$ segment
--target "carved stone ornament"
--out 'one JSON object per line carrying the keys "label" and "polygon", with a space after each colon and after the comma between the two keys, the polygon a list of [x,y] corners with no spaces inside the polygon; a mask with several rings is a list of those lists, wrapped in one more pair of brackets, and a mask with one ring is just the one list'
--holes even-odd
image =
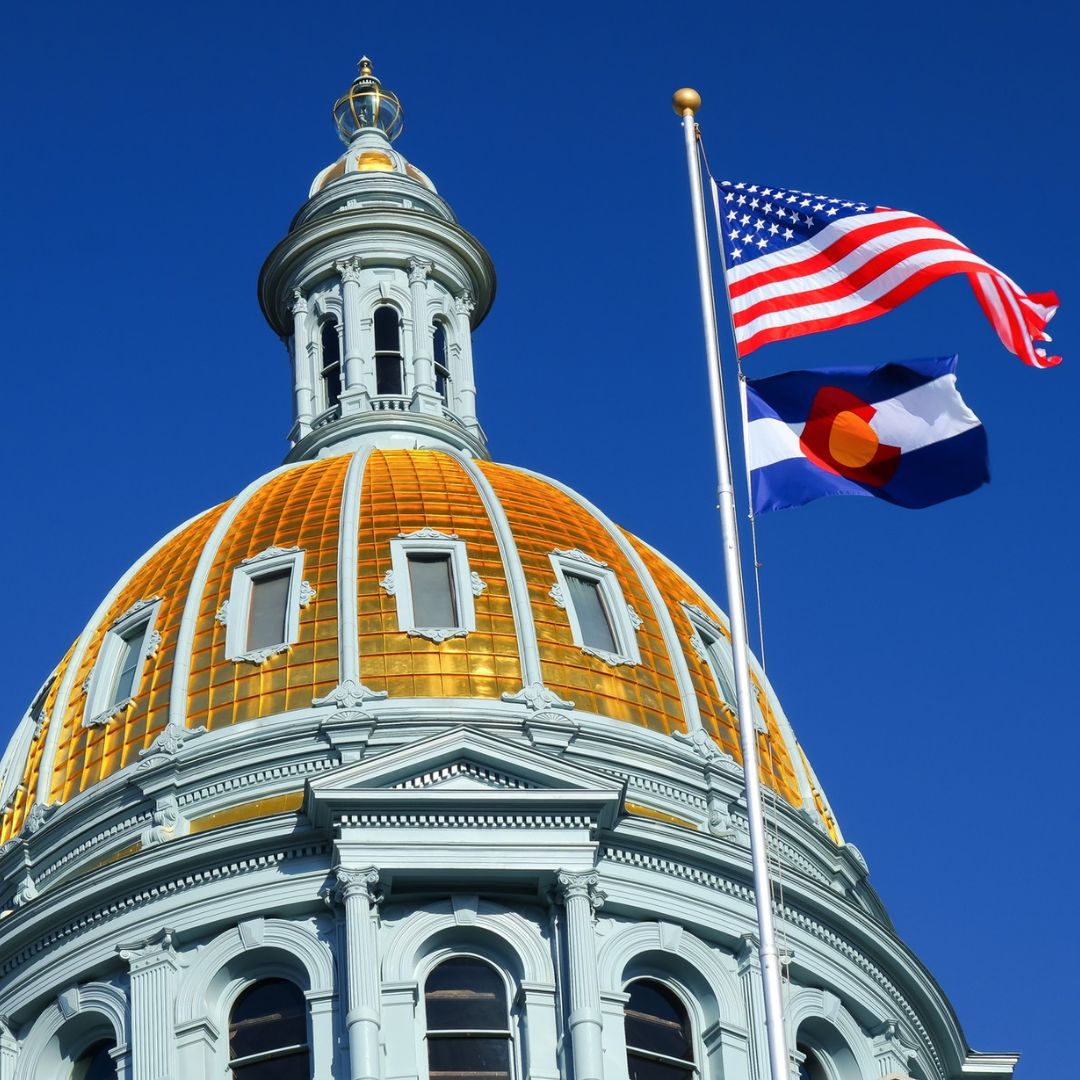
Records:
{"label": "carved stone ornament", "polygon": [[227,626],[230,602],[227,598],[221,605],[215,616],[216,621],[223,626]]}
{"label": "carved stone ornament", "polygon": [[271,657],[283,653],[289,652],[291,647],[289,643],[279,643],[279,644],[265,647],[240,654],[234,657],[234,661],[243,661],[258,665],[264,662]]}
{"label": "carved stone ornament", "polygon": [[390,596],[395,596],[397,590],[395,575],[393,569],[388,569],[382,578],[379,583],[380,587]]}
{"label": "carved stone ornament", "polygon": [[19,836],[14,836],[2,845],[0,845],[0,861],[8,854],[8,852],[19,846],[22,842],[22,838]]}
{"label": "carved stone ornament", "polygon": [[182,815],[175,795],[169,794],[160,799],[152,816],[152,824],[142,830],[140,837],[143,848],[151,847],[165,842],[180,834]]}
{"label": "carved stone ornament", "polygon": [[113,620],[109,625],[110,629],[118,625],[133,616],[159,602],[161,599],[161,595],[155,595],[149,598],[139,600],[134,603],[124,612]]}
{"label": "carved stone ornament", "polygon": [[594,871],[579,873],[560,871],[556,878],[556,889],[564,903],[579,898],[586,898],[593,911],[598,910],[602,907],[607,895],[598,888],[599,882],[599,875]]}
{"label": "carved stone ornament", "polygon": [[175,757],[188,739],[206,732],[206,726],[189,729],[170,721],[147,748],[139,752],[140,761],[137,768],[142,769],[151,768]]}
{"label": "carved stone ornament", "polygon": [[468,632],[465,628],[412,628],[407,631],[407,635],[411,637],[422,637],[438,644],[451,638],[466,636]]}
{"label": "carved stone ornament", "polygon": [[153,629],[146,640],[145,653],[146,658],[155,658],[162,640],[162,635],[157,629]]}
{"label": "carved stone ornament", "polygon": [[556,548],[550,553],[564,559],[599,568],[607,568],[609,564],[605,562],[598,560],[579,549],[560,549]]}
{"label": "carved stone ornament", "polygon": [[470,587],[474,596],[479,597],[487,587],[487,582],[481,579],[476,571],[470,571]]}
{"label": "carved stone ornament", "polygon": [[35,802],[28,813],[22,831],[24,836],[33,835],[42,827],[56,810],[56,805]]}
{"label": "carved stone ornament", "polygon": [[398,534],[398,539],[423,540],[458,540],[459,536],[455,533],[447,534],[426,526],[418,530],[408,533],[402,532]]}
{"label": "carved stone ornament", "polygon": [[307,301],[302,291],[298,288],[293,290],[293,302],[291,308],[291,313],[295,316],[307,313]]}
{"label": "carved stone ornament", "polygon": [[719,792],[711,791],[708,798],[708,818],[707,827],[712,836],[731,838],[735,836],[735,831],[734,823],[727,805]]}
{"label": "carved stone ornament", "polygon": [[476,308],[475,300],[471,293],[467,290],[463,290],[454,300],[454,305],[455,311],[459,314],[470,314]]}
{"label": "carved stone ornament", "polygon": [[410,285],[426,281],[434,267],[432,262],[420,259],[414,258],[409,260],[408,267],[408,277]]}
{"label": "carved stone ornament", "polygon": [[336,268],[343,282],[353,284],[359,284],[360,280],[361,262],[360,258],[354,255],[347,258],[336,264]]}
{"label": "carved stone ornament", "polygon": [[263,551],[240,562],[240,566],[246,566],[256,564],[263,561],[285,555],[292,555],[301,552],[303,549],[297,546],[285,548],[276,546],[270,546]]}
{"label": "carved stone ornament", "polygon": [[699,633],[695,630],[691,635],[689,639],[689,643],[692,649],[702,663],[708,664],[708,656],[707,649],[704,642]]}
{"label": "carved stone ornament", "polygon": [[685,601],[680,601],[680,606],[691,615],[703,622],[706,626],[712,629],[718,634],[722,636],[727,636],[725,632],[715,619],[702,608],[699,605]]}
{"label": "carved stone ornament", "polygon": [[575,702],[563,699],[538,681],[523,687],[520,691],[514,693],[504,692],[501,696],[501,700],[508,703],[521,704],[525,705],[530,711],[539,712],[551,709],[574,709]]}
{"label": "carved stone ornament", "polygon": [[582,646],[581,651],[586,654],[594,657],[611,666],[637,666],[637,662],[633,658],[589,646]]}
{"label": "carved stone ornament", "polygon": [[631,604],[627,603],[626,607],[629,621],[635,632],[640,630],[643,624],[643,620]]}
{"label": "carved stone ornament", "polygon": [[386,691],[373,691],[356,680],[350,678],[343,681],[339,686],[323,697],[313,699],[313,706],[335,706],[342,709],[355,709],[370,701],[383,700],[388,696]]}
{"label": "carved stone ornament", "polygon": [[734,772],[741,773],[741,768],[733,757],[721,749],[710,735],[703,729],[699,728],[687,733],[677,731],[673,732],[673,737],[710,764],[716,765]]}
{"label": "carved stone ornament", "polygon": [[91,728],[104,727],[117,716],[132,706],[135,700],[133,696],[114,704],[107,709],[93,716],[84,718],[81,725],[85,728]]}
{"label": "carved stone ornament", "polygon": [[334,869],[335,880],[323,890],[324,899],[328,906],[343,904],[350,899],[358,897],[373,906],[382,903],[382,897],[377,887],[379,880],[379,870],[373,866],[355,870],[350,870],[339,866]]}
{"label": "carved stone ornament", "polygon": [[116,946],[120,959],[128,962],[130,966],[151,967],[161,960],[175,958],[174,946],[175,938],[175,931],[166,927],[153,937],[137,944]]}
{"label": "carved stone ornament", "polygon": [[25,875],[20,882],[12,898],[12,905],[17,908],[21,908],[38,897],[39,893],[32,879],[29,875]]}
{"label": "carved stone ornament", "polygon": [[549,596],[558,608],[565,610],[566,606],[566,602],[564,592],[560,583],[556,582],[548,591]]}
{"label": "carved stone ornament", "polygon": [[317,595],[316,589],[306,580],[302,580],[298,590],[298,603],[300,608],[306,608]]}

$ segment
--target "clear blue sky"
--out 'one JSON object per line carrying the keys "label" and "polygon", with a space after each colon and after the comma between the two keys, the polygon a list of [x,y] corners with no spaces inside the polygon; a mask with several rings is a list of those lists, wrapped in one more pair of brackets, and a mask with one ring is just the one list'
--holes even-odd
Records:
{"label": "clear blue sky", "polygon": [[681,134],[669,104],[676,86],[696,85],[705,101],[700,118],[715,169],[732,176],[912,209],[939,222],[1030,290],[1057,289],[1063,307],[1051,328],[1065,364],[1053,371],[1030,371],[1002,348],[963,279],[941,282],[896,312],[858,327],[764,347],[747,365],[754,372],[961,353],[960,388],[989,431],[993,483],[970,497],[915,513],[861,500],[831,500],[762,521],[769,673],[851,840],[860,846],[901,933],[945,986],[975,1048],[1022,1051],[1021,1080],[1063,1076],[1074,1058],[1077,726],[1074,680],[1077,509],[1074,438],[1078,379],[1076,7],[1068,3],[750,4],[145,4],[58,3],[11,8],[0,48],[4,116],[4,337],[8,611],[3,623],[2,723],[9,729],[106,590],[137,556],[178,521],[229,496],[281,459],[290,422],[287,355],[261,319],[254,292],[258,267],[304,199],[312,175],[340,152],[328,113],[365,51],[406,106],[401,150],[427,172],[492,254],[500,276],[496,307],[476,337],[481,416],[495,457],[560,477],[668,554],[723,600],[712,460]]}

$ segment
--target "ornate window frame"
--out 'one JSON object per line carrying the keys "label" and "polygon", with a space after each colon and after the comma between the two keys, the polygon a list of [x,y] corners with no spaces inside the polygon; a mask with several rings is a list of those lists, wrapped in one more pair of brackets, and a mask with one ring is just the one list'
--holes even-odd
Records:
{"label": "ornate window frame", "polygon": [[[233,571],[229,596],[217,613],[216,620],[226,628],[225,650],[227,659],[237,662],[262,663],[270,657],[285,652],[298,640],[300,610],[308,605],[316,594],[309,582],[303,579],[304,549],[295,546],[287,548],[271,546],[258,554],[242,561]],[[284,641],[254,650],[247,650],[247,628],[254,583],[260,578],[287,569],[290,575],[288,596],[286,604]]]}
{"label": "ornate window frame", "polygon": [[627,1062],[632,1049],[663,1065],[674,1066],[689,1065],[691,1075],[697,1080],[704,1076],[710,1075],[708,1053],[701,1036],[702,1027],[699,1004],[691,993],[668,973],[661,970],[646,970],[627,979],[622,991],[628,999],[624,1008],[624,1032],[625,1028],[625,1010],[629,1002],[630,987],[635,983],[650,982],[668,991],[682,1005],[690,1030],[690,1046],[693,1057],[692,1061],[686,1062],[646,1049],[625,1044]]}
{"label": "ornate window frame", "polygon": [[[89,728],[103,726],[116,716],[130,707],[137,696],[144,676],[148,659],[155,657],[161,641],[161,633],[154,627],[162,599],[158,594],[136,602],[110,623],[103,637],[94,665],[85,683],[86,699],[83,726]],[[118,664],[123,654],[124,644],[141,631],[140,654],[136,663],[130,694],[120,701],[110,701]]]}
{"label": "ornate window frame", "polygon": [[[411,636],[421,636],[438,644],[450,638],[464,636],[476,629],[475,599],[488,586],[469,565],[466,543],[455,534],[448,534],[426,527],[410,533],[402,533],[390,540],[391,568],[379,582],[384,591],[395,598],[399,630]],[[420,627],[416,625],[408,560],[414,554],[448,555],[454,587],[458,624],[451,627]]]}
{"label": "ornate window frame", "polygon": [[[596,559],[579,549],[556,549],[548,554],[556,579],[548,594],[557,606],[566,612],[574,642],[585,654],[595,657],[612,666],[635,666],[642,663],[636,635],[642,624],[641,618],[625,598],[615,572],[607,563]],[[577,614],[570,599],[570,592],[566,577],[567,572],[597,584],[616,645],[617,651],[609,652],[585,644]]]}

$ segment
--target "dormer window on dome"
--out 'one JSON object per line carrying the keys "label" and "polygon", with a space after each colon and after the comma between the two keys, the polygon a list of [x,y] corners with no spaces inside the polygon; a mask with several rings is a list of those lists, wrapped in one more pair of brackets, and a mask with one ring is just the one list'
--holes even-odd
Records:
{"label": "dormer window on dome", "polygon": [[104,636],[97,659],[86,685],[87,699],[84,721],[86,727],[101,726],[131,705],[140,687],[146,660],[155,655],[160,641],[160,634],[153,628],[161,597],[156,597],[138,602],[112,623]]}

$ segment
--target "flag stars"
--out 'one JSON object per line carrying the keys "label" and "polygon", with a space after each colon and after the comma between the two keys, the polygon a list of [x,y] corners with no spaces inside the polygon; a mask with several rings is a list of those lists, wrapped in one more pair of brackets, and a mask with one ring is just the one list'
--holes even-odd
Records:
{"label": "flag stars", "polygon": [[824,203],[820,202],[815,203],[812,208],[816,213],[824,209]]}
{"label": "flag stars", "polygon": [[836,207],[830,207],[826,212],[829,217],[835,216],[839,211]]}
{"label": "flag stars", "polygon": [[739,248],[733,248],[731,251],[732,258],[736,260],[742,257],[742,250]]}
{"label": "flag stars", "polygon": [[794,232],[789,228],[784,228],[783,235],[784,239],[789,241],[794,238]]}
{"label": "flag stars", "polygon": [[735,197],[733,193],[729,191],[729,192],[725,193],[724,201],[727,203],[731,203]]}
{"label": "flag stars", "polygon": [[761,231],[765,227],[765,223],[764,219],[760,218],[754,222],[754,229],[757,231]]}
{"label": "flag stars", "polygon": [[770,235],[774,236],[778,234],[780,230],[778,225],[772,222],[769,226],[768,231]]}
{"label": "flag stars", "polygon": [[743,214],[740,219],[740,223],[744,226],[748,225],[751,220],[750,214]]}
{"label": "flag stars", "polygon": [[750,200],[750,204],[751,208],[755,209],[759,209],[759,200],[756,198]]}
{"label": "flag stars", "polygon": [[760,249],[764,249],[767,245],[767,241],[765,238],[761,238],[756,242],[756,246]]}
{"label": "flag stars", "polygon": [[727,215],[727,221],[733,221],[737,220],[738,216],[737,212],[735,210],[731,210]]}
{"label": "flag stars", "polygon": [[744,206],[746,202],[746,197],[740,194],[736,201],[738,206]]}

